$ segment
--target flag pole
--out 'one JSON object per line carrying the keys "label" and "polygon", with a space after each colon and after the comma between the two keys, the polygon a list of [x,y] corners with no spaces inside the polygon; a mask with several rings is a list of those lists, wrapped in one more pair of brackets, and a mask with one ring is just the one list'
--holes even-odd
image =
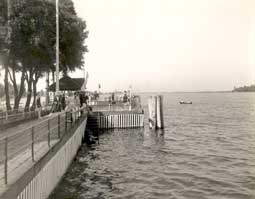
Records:
{"label": "flag pole", "polygon": [[58,97],[59,91],[59,0],[56,0],[56,94]]}

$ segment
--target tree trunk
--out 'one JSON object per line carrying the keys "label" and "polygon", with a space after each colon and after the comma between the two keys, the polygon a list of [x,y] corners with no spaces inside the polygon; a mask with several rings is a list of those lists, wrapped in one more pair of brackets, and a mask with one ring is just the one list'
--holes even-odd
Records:
{"label": "tree trunk", "polygon": [[33,102],[32,107],[35,108],[36,106],[36,102],[37,90],[37,86],[36,88],[37,81],[35,80],[32,81],[33,89]]}
{"label": "tree trunk", "polygon": [[27,93],[27,98],[25,106],[26,111],[27,110],[29,110],[31,100],[32,94],[32,82],[31,73],[29,77],[27,80],[27,86],[28,86],[27,90],[28,88]]}
{"label": "tree trunk", "polygon": [[50,102],[49,97],[49,71],[47,71],[46,74],[46,106],[49,105],[49,100]]}
{"label": "tree trunk", "polygon": [[24,86],[25,80],[25,71],[22,71],[20,83],[20,87],[19,90],[16,83],[17,94],[15,94],[14,107],[14,109],[18,109],[19,108],[19,104],[22,97],[24,93],[25,89],[25,84]]}
{"label": "tree trunk", "polygon": [[4,81],[5,87],[4,85],[5,89],[6,104],[6,109],[9,110],[11,110],[12,109],[10,103],[9,88],[8,73],[8,66],[5,65],[5,74]]}
{"label": "tree trunk", "polygon": [[13,109],[17,111],[18,107],[18,88],[16,80],[15,72],[13,68],[12,71],[12,77],[11,79],[11,74],[9,74],[10,76],[10,78],[12,81],[14,92],[14,107]]}

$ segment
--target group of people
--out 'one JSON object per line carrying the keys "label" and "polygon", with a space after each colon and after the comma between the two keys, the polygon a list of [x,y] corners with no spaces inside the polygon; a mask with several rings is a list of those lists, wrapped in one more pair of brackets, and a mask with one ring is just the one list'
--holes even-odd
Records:
{"label": "group of people", "polygon": [[82,107],[88,103],[88,95],[83,92],[75,92],[73,95],[71,94],[67,96],[66,97],[65,93],[62,94],[54,97],[53,103],[52,105],[51,112],[59,112],[63,110],[68,111],[74,110],[78,108]]}
{"label": "group of people", "polygon": [[[128,97],[127,91],[124,91],[124,94],[122,98],[122,102],[125,104],[129,102],[130,102],[129,95]],[[115,97],[116,99],[114,91],[111,95],[109,100],[110,100],[112,104],[115,104],[116,100]]]}

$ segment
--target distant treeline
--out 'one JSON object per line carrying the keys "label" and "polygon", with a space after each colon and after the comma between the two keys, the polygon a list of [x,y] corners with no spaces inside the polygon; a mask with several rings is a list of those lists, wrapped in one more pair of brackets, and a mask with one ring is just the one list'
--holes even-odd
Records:
{"label": "distant treeline", "polygon": [[251,86],[235,87],[234,86],[233,92],[255,92],[255,85],[251,85]]}

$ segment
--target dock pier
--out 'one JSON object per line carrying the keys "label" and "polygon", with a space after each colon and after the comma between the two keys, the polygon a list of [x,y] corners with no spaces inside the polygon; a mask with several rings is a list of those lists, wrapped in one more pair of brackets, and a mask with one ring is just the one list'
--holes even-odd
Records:
{"label": "dock pier", "polygon": [[125,111],[127,112],[93,112],[91,116],[88,117],[93,117],[95,118],[94,122],[96,122],[96,126],[98,126],[98,129],[110,129],[129,128],[140,128],[144,126],[144,122],[143,124],[144,118],[144,114],[142,113],[130,111]]}
{"label": "dock pier", "polygon": [[99,136],[99,131],[111,129],[136,128],[142,128],[144,125],[144,115],[142,110],[136,107],[130,110],[131,105],[115,104],[107,104],[106,106],[98,105],[94,105],[90,107],[84,107],[72,112],[61,112],[48,115],[37,121],[30,122],[30,126],[23,129],[18,129],[18,126],[14,127],[14,132],[10,133],[6,132],[0,138],[0,199],[47,199],[62,177],[75,157],[77,152],[86,136],[86,132],[91,132],[95,135]]}

